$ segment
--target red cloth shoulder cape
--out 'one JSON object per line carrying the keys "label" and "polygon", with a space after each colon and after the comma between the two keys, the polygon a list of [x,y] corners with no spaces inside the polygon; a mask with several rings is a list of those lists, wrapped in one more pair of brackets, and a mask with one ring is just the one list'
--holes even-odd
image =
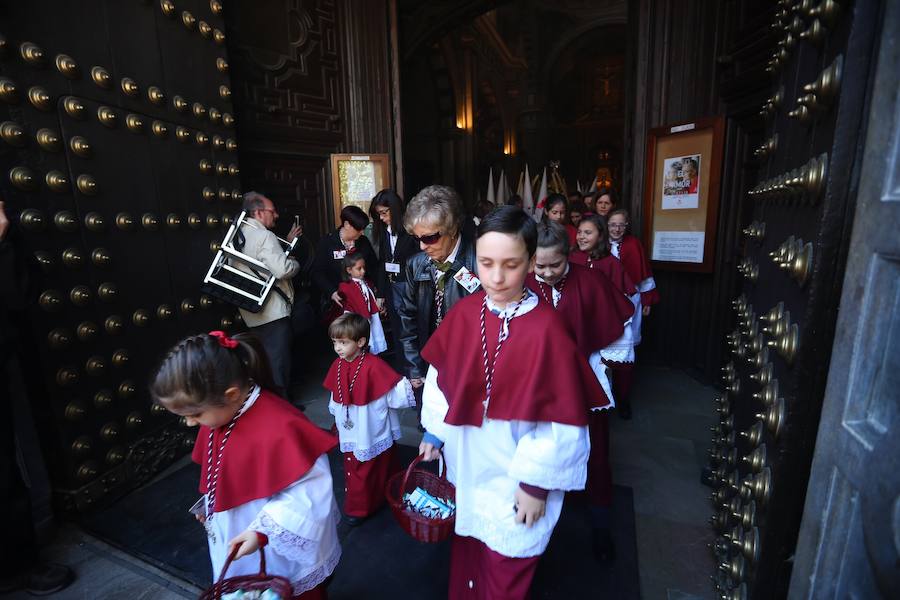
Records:
{"label": "red cloth shoulder cape", "polygon": [[[361,291],[359,286],[353,281],[344,281],[338,285],[338,293],[344,300],[343,310],[359,314],[367,319],[372,315],[378,313],[378,309],[374,295],[369,297],[369,307],[367,307],[366,300]],[[367,285],[371,291],[372,286],[366,282]]]}
{"label": "red cloth shoulder cape", "polygon": [[[341,368],[341,385],[345,402],[357,406],[364,406],[389,392],[403,377],[398,373],[383,360],[375,355],[366,352],[364,361],[354,385],[352,395],[349,391],[349,385],[362,357],[358,356],[354,361],[349,363],[345,361]],[[338,365],[343,359],[339,358],[334,361],[322,385],[334,395],[334,400],[338,403],[339,397],[337,386],[337,371]]]}
{"label": "red cloth shoulder cape", "polygon": [[[634,235],[626,234],[621,241],[619,251],[619,258],[635,285],[639,285],[647,279],[654,276],[641,243]],[[644,307],[658,303],[660,299],[659,291],[655,288],[641,294],[641,302]]]}
{"label": "red cloth shoulder cape", "polygon": [[[550,422],[580,426],[587,426],[589,409],[607,406],[609,401],[584,357],[568,334],[556,311],[542,302],[531,310],[509,322],[509,336],[503,344],[496,365],[488,414],[490,419]],[[485,292],[479,291],[458,301],[421,351],[422,358],[438,370],[438,384],[450,406],[444,421],[451,425],[482,426],[486,386],[480,328],[480,314]],[[488,310],[486,317],[486,328],[489,354],[492,358],[502,320]]]}
{"label": "red cloth shoulder cape", "polygon": [[569,240],[570,248],[575,248],[576,246],[577,228],[570,223],[566,223],[565,227]]}
{"label": "red cloth shoulder cape", "polygon": [[[265,389],[250,408],[239,417],[226,444],[222,458],[216,491],[215,512],[228,510],[253,500],[270,497],[292,484],[308,472],[319,457],[337,446],[337,438],[314,424],[300,411],[283,399]],[[200,426],[192,455],[193,461],[201,465],[199,492],[205,494],[207,490],[207,472],[209,427]],[[220,448],[227,426],[214,429],[213,452]]]}
{"label": "red cloth shoulder cape", "polygon": [[569,257],[570,264],[582,265],[594,270],[599,270],[615,285],[618,290],[630,297],[637,292],[636,286],[628,275],[621,262],[614,256],[608,255],[598,260],[591,259],[588,253],[580,250],[574,250]]}
{"label": "red cloth shoulder cape", "polygon": [[[621,337],[624,331],[624,324],[633,316],[634,307],[630,300],[613,285],[602,272],[575,264],[570,264],[559,303],[555,308],[583,356],[587,357],[592,353],[605,347]],[[537,293],[540,302],[552,307],[548,301],[552,302],[552,288],[546,284],[538,282],[532,273],[525,284]]]}

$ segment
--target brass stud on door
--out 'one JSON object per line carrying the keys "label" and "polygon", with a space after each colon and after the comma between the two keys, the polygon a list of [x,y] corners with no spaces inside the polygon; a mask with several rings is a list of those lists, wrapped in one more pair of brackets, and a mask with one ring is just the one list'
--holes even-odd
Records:
{"label": "brass stud on door", "polygon": [[180,304],[180,309],[183,314],[189,314],[193,312],[196,307],[193,302],[189,299],[184,299]]}
{"label": "brass stud on door", "polygon": [[57,371],[55,379],[58,386],[62,387],[66,387],[76,384],[79,378],[77,371],[70,367],[63,367]]}
{"label": "brass stud on door", "polygon": [[195,102],[192,106],[192,114],[197,118],[203,119],[206,115],[206,109],[200,102]]}
{"label": "brass stud on door", "polygon": [[210,107],[209,112],[209,118],[212,123],[218,124],[222,118],[222,114],[220,110],[215,107]]}
{"label": "brass stud on door", "polygon": [[234,201],[241,201],[243,197],[242,192],[238,189],[233,189],[231,193],[231,196]]}
{"label": "brass stud on door", "polygon": [[764,430],[764,425],[762,421],[758,420],[747,430],[740,433],[741,437],[747,440],[748,444],[753,447],[755,447],[759,445],[763,438]]}
{"label": "brass stud on door", "polygon": [[145,309],[139,309],[133,312],[132,319],[133,324],[139,327],[144,327],[148,325],[150,321],[150,313]]}
{"label": "brass stud on door", "polygon": [[128,352],[124,349],[119,349],[113,352],[111,362],[115,367],[120,368],[126,366],[130,359]]}
{"label": "brass stud on door", "polygon": [[54,262],[51,254],[47,252],[43,251],[35,251],[34,255],[37,262],[41,268],[44,273],[50,273],[54,265]]}
{"label": "brass stud on door", "polygon": [[219,95],[222,99],[228,101],[231,96],[231,91],[228,86],[224,85],[219,85]]}
{"label": "brass stud on door", "polygon": [[86,110],[84,104],[79,99],[72,96],[67,96],[63,102],[63,107],[66,113],[72,118],[80,120],[84,118],[86,114]]}
{"label": "brass stud on door", "polygon": [[0,139],[11,146],[16,147],[23,147],[26,142],[26,135],[24,130],[19,124],[12,121],[5,121],[0,124]]}
{"label": "brass stud on door", "polygon": [[159,320],[167,320],[173,316],[174,312],[170,306],[166,304],[161,304],[156,310],[156,315]]}
{"label": "brass stud on door", "polygon": [[212,31],[212,27],[207,23],[201,20],[198,24],[198,30],[202,37],[208,39],[211,37]]}
{"label": "brass stud on door", "polygon": [[226,144],[224,139],[219,135],[212,135],[212,144],[214,149],[219,150],[224,149]]}
{"label": "brass stud on door", "polygon": [[211,161],[207,159],[201,159],[198,166],[201,173],[205,175],[210,175],[213,173],[214,169],[213,165]]}
{"label": "brass stud on door", "polygon": [[69,148],[74,154],[82,158],[88,158],[91,156],[92,150],[88,141],[83,136],[73,136],[69,141]]}
{"label": "brass stud on door", "polygon": [[120,86],[122,90],[127,96],[134,97],[138,95],[140,91],[139,87],[135,80],[129,77],[123,77],[121,81]]}
{"label": "brass stud on door", "polygon": [[221,14],[223,9],[222,4],[219,0],[210,0],[209,4],[211,12],[216,15]]}
{"label": "brass stud on door", "polygon": [[70,344],[72,339],[71,335],[67,330],[59,328],[49,331],[47,338],[49,346],[54,349],[61,349],[66,347]]}
{"label": "brass stud on door", "polygon": [[159,138],[163,138],[167,136],[168,131],[167,127],[163,122],[158,120],[154,120],[151,127],[151,130],[154,135]]}
{"label": "brass stud on door", "polygon": [[90,212],[85,217],[84,221],[85,225],[90,231],[97,232],[101,232],[105,230],[105,221],[102,215],[96,212]]}
{"label": "brass stud on door", "polygon": [[202,220],[199,215],[195,213],[190,213],[187,218],[188,226],[193,229],[199,229],[202,225]]}
{"label": "brass stud on door", "polygon": [[59,134],[54,130],[47,128],[40,128],[35,135],[35,138],[39,146],[44,150],[50,152],[58,152],[62,149],[62,145]]}
{"label": "brass stud on door", "polygon": [[112,108],[105,106],[100,106],[97,111],[97,115],[99,122],[108,128],[116,128],[118,116]]}
{"label": "brass stud on door", "polygon": [[43,230],[44,226],[44,218],[41,212],[34,209],[26,209],[20,213],[19,220],[22,227],[26,230],[32,232],[38,232]]}
{"label": "brass stud on door", "polygon": [[179,95],[175,95],[172,100],[173,106],[178,112],[185,112],[188,108],[188,103],[183,97]]}
{"label": "brass stud on door", "polygon": [[150,213],[145,213],[141,218],[141,223],[143,227],[147,230],[152,231],[156,231],[159,226],[159,219],[154,214]]}
{"label": "brass stud on door", "polygon": [[207,201],[211,201],[215,199],[216,195],[215,191],[209,187],[204,187],[202,190],[202,196],[203,200]]}
{"label": "brass stud on door", "polygon": [[91,259],[93,264],[98,267],[108,267],[111,263],[111,258],[107,251],[103,248],[98,248],[93,250],[91,254]]}
{"label": "brass stud on door", "polygon": [[183,11],[181,16],[183,25],[189,30],[193,30],[196,25],[197,19],[188,11]]}
{"label": "brass stud on door", "polygon": [[142,133],[143,129],[143,119],[139,115],[135,114],[129,114],[126,118],[126,127],[134,133]]}
{"label": "brass stud on door", "polygon": [[60,171],[52,170],[45,175],[45,182],[48,188],[53,191],[59,193],[64,193],[70,190],[68,178]]}
{"label": "brass stud on door", "polygon": [[237,165],[233,163],[228,166],[228,174],[235,177],[239,175],[240,171]]}
{"label": "brass stud on door", "polygon": [[227,189],[223,188],[219,188],[218,193],[218,197],[220,201],[224,201],[228,200],[231,196],[230,192]]}
{"label": "brass stud on door", "polygon": [[79,340],[84,343],[88,343],[95,339],[98,333],[97,325],[89,321],[80,322],[76,329],[76,334]]}
{"label": "brass stud on door", "polygon": [[234,325],[234,322],[232,318],[225,316],[227,317],[223,317],[220,321],[220,325],[222,329],[226,330],[230,328]]}
{"label": "brass stud on door", "polygon": [[238,146],[237,145],[236,141],[230,138],[226,140],[226,149],[229,151],[236,151]]}
{"label": "brass stud on door", "polygon": [[58,71],[64,76],[69,79],[76,79],[80,77],[80,70],[73,58],[65,54],[58,54],[55,59],[55,65]]}
{"label": "brass stud on door", "polygon": [[93,445],[89,436],[80,436],[74,440],[71,446],[72,453],[77,456],[83,456],[88,455],[92,451]]}
{"label": "brass stud on door", "polygon": [[93,480],[99,475],[100,469],[100,465],[95,461],[87,461],[78,467],[76,473],[76,477],[80,480],[85,482]]}
{"label": "brass stud on door", "polygon": [[106,364],[102,357],[94,356],[87,359],[85,366],[85,369],[88,374],[94,376],[100,376],[106,371]]}
{"label": "brass stud on door", "polygon": [[27,95],[30,103],[39,110],[44,111],[50,111],[53,107],[52,102],[52,98],[45,88],[38,86],[34,86],[29,89]]}
{"label": "brass stud on door", "polygon": [[78,220],[74,213],[70,211],[64,210],[62,211],[58,211],[54,216],[54,223],[59,230],[65,232],[73,232],[78,230]]}
{"label": "brass stud on door", "polygon": [[758,446],[749,454],[745,456],[742,461],[745,464],[754,472],[760,472],[763,467],[766,466],[766,445],[763,443]]}
{"label": "brass stud on door", "polygon": [[171,0],[160,0],[160,6],[161,10],[165,16],[170,17],[174,15],[176,10],[174,2]]}
{"label": "brass stud on door", "polygon": [[45,290],[39,297],[39,306],[44,310],[48,312],[56,312],[62,307],[62,296],[57,290]]}
{"label": "brass stud on door", "polygon": [[105,461],[108,465],[113,466],[121,464],[125,459],[127,455],[127,451],[123,448],[119,447],[114,447],[109,450],[105,456]]}
{"label": "brass stud on door", "polygon": [[69,268],[79,268],[83,266],[85,261],[84,257],[80,250],[76,248],[67,248],[62,253],[61,257],[64,265]]}
{"label": "brass stud on door", "polygon": [[218,57],[216,60],[216,67],[218,71],[222,73],[226,73],[229,68],[227,60],[223,57]]}
{"label": "brass stud on door", "polygon": [[109,335],[118,335],[124,330],[124,322],[121,316],[115,315],[111,315],[104,320],[104,328]]}
{"label": "brass stud on door", "polygon": [[205,310],[211,308],[214,304],[213,300],[210,296],[206,295],[201,295],[199,303],[201,308]]}
{"label": "brass stud on door", "polygon": [[190,131],[186,128],[181,126],[176,126],[176,138],[179,142],[186,143],[190,141],[191,135]]}
{"label": "brass stud on door", "polygon": [[112,78],[108,71],[104,68],[99,66],[94,66],[91,70],[91,78],[97,86],[103,89],[110,89],[112,86]]}
{"label": "brass stud on door", "polygon": [[220,45],[224,44],[225,40],[225,35],[222,31],[218,29],[213,29],[213,38],[216,44]]}
{"label": "brass stud on door", "polygon": [[147,95],[148,99],[151,103],[155,105],[160,106],[165,103],[165,95],[161,89],[157,86],[150,86],[147,91]]}
{"label": "brass stud on door", "polygon": [[206,216],[206,223],[207,227],[211,228],[215,228],[219,226],[219,219],[216,215],[210,214]]}
{"label": "brass stud on door", "polygon": [[19,102],[18,89],[15,83],[8,78],[0,77],[0,100],[10,104],[14,104]]}
{"label": "brass stud on door", "polygon": [[69,295],[70,301],[75,305],[79,307],[85,307],[90,303],[92,296],[90,289],[84,285],[79,285],[72,288]]}
{"label": "brass stud on door", "polygon": [[223,163],[219,162],[217,162],[215,166],[216,174],[220,176],[222,176],[226,175],[228,171],[228,167]]}
{"label": "brass stud on door", "polygon": [[777,439],[785,418],[785,407],[783,398],[777,398],[774,402],[767,407],[765,411],[754,415],[763,421],[770,432]]}
{"label": "brass stud on door", "polygon": [[134,221],[132,216],[128,213],[124,212],[121,212],[116,215],[115,219],[116,227],[123,231],[130,231],[134,225]]}
{"label": "brass stud on door", "polygon": [[100,437],[106,441],[111,442],[115,440],[119,437],[121,433],[120,428],[117,423],[107,423],[101,428],[100,433]]}
{"label": "brass stud on door", "polygon": [[86,411],[84,407],[79,402],[70,402],[64,410],[64,415],[67,420],[72,421],[78,421],[84,418]]}
{"label": "brass stud on door", "polygon": [[176,229],[180,227],[182,223],[181,219],[178,215],[174,213],[170,213],[166,218],[167,226],[171,229]]}
{"label": "brass stud on door", "polygon": [[235,121],[233,116],[231,114],[227,113],[223,113],[222,119],[223,123],[226,127],[231,127],[233,126]]}
{"label": "brass stud on door", "polygon": [[195,141],[198,146],[205,146],[209,141],[209,137],[205,132],[198,131],[195,135]]}
{"label": "brass stud on door", "polygon": [[745,478],[741,483],[741,495],[746,500],[753,499],[763,505],[767,503],[770,496],[772,484],[771,475],[771,469],[765,466],[760,472],[755,475]]}
{"label": "brass stud on door", "polygon": [[76,186],[81,193],[88,196],[93,196],[97,194],[98,190],[98,186],[94,178],[88,174],[81,174],[76,179]]}
{"label": "brass stud on door", "polygon": [[158,416],[162,416],[168,413],[167,409],[166,409],[161,405],[157,403],[153,403],[150,407],[150,411],[152,415]]}
{"label": "brass stud on door", "polygon": [[143,424],[143,418],[140,412],[134,411],[127,415],[126,420],[126,426],[132,429],[136,429],[140,428]]}
{"label": "brass stud on door", "polygon": [[100,283],[97,294],[101,300],[108,303],[115,301],[118,296],[118,289],[115,283],[109,282]]}
{"label": "brass stud on door", "polygon": [[24,42],[19,46],[20,55],[25,62],[32,66],[37,67],[43,66],[45,56],[43,50],[36,44],[29,42]]}

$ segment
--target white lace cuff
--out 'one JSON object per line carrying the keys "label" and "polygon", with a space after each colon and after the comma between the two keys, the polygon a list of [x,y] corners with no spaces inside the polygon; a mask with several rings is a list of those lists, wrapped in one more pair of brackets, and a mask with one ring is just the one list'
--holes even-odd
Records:
{"label": "white lace cuff", "polygon": [[272,551],[289,560],[296,562],[300,562],[308,559],[311,552],[320,542],[305,538],[283,528],[267,512],[262,511],[250,525],[248,529],[265,534],[268,538],[268,544]]}
{"label": "white lace cuff", "polygon": [[375,442],[372,446],[365,448],[359,448],[355,442],[341,442],[340,447],[341,451],[347,453],[353,453],[354,457],[361,462],[365,462],[373,459],[388,449],[393,445],[393,441],[399,439],[402,434],[398,431],[392,431],[391,437]]}
{"label": "white lace cuff", "polygon": [[387,404],[389,408],[396,409],[410,408],[416,406],[415,395],[411,384],[408,379],[404,377],[393,389],[389,391],[386,397]]}

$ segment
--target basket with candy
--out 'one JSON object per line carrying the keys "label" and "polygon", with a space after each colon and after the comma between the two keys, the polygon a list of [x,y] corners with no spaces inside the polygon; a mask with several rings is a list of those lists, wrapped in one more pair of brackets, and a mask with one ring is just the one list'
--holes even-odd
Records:
{"label": "basket with candy", "polygon": [[455,487],[446,479],[446,467],[442,454],[438,475],[417,467],[424,457],[420,455],[413,460],[405,471],[395,475],[389,480],[386,494],[395,519],[410,536],[419,541],[430,543],[442,541],[452,533],[455,523]]}

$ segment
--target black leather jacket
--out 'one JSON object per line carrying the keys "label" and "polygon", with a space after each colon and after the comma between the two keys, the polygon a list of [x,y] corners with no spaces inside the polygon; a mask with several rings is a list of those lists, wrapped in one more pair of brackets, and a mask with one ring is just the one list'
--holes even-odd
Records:
{"label": "black leather jacket", "polygon": [[[424,252],[419,252],[408,259],[404,273],[406,285],[398,311],[401,324],[399,339],[401,343],[406,374],[410,378],[424,378],[428,367],[419,354],[435,328],[435,324],[432,316],[435,287],[435,269],[432,262]],[[451,277],[463,267],[476,274],[474,242],[464,236],[452,268],[444,277]],[[456,302],[470,294],[459,282],[449,280],[444,289],[444,315],[452,308]]]}

